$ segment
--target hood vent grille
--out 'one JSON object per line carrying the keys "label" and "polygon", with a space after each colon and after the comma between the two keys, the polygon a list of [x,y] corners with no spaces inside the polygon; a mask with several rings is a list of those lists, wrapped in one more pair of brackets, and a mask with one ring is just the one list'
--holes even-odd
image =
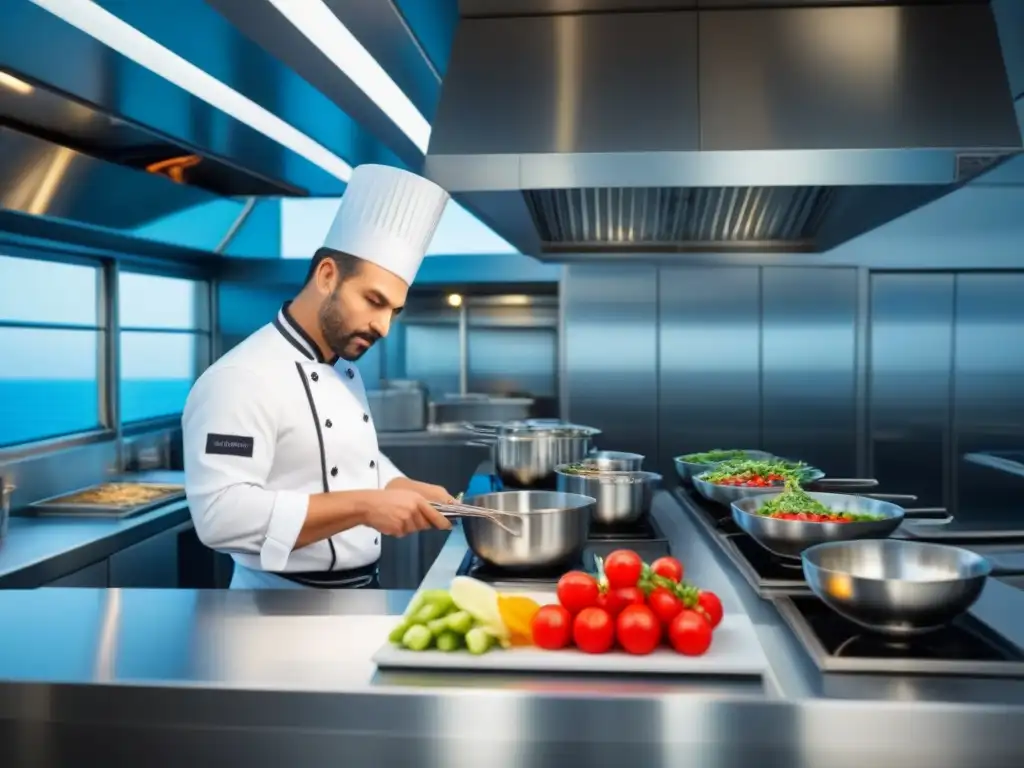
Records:
{"label": "hood vent grille", "polygon": [[769,242],[778,247],[799,247],[812,241],[834,198],[834,188],[819,186],[795,186],[791,187],[651,188],[597,188],[524,191],[526,202],[539,233],[546,246],[596,247],[600,248],[624,246],[685,250],[689,244],[706,251],[711,245],[745,247]]}

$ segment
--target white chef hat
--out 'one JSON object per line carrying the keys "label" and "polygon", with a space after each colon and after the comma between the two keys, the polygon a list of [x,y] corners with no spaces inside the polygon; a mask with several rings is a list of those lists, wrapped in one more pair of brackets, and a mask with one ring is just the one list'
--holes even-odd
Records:
{"label": "white chef hat", "polygon": [[390,166],[363,164],[354,169],[342,198],[339,209],[324,242],[325,248],[349,254],[378,265],[390,271],[411,285],[428,248],[449,199],[448,193],[433,182],[410,172]]}

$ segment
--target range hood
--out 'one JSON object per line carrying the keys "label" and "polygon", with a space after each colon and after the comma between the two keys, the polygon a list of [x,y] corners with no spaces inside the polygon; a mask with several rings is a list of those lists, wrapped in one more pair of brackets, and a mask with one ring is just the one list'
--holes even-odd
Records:
{"label": "range hood", "polygon": [[987,2],[881,4],[876,0],[788,3],[789,8],[759,0],[663,0],[654,11],[632,12],[628,0],[575,0],[572,14],[544,12],[554,4],[511,0],[464,0],[424,170],[524,252],[548,260],[622,252],[824,251],[934,200],[1021,151],[1021,138],[993,17]]}

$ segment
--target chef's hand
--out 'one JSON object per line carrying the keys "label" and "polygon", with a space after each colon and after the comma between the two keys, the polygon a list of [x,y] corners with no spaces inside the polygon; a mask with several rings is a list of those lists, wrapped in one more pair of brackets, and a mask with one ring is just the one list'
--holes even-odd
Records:
{"label": "chef's hand", "polygon": [[451,504],[456,502],[455,498],[442,486],[425,483],[404,477],[400,477],[391,481],[386,487],[387,489],[404,490],[410,490],[417,493],[430,502],[445,504]]}
{"label": "chef's hand", "polygon": [[398,537],[430,528],[451,529],[451,523],[420,494],[412,490],[389,488],[371,493],[364,515],[365,524],[383,534]]}

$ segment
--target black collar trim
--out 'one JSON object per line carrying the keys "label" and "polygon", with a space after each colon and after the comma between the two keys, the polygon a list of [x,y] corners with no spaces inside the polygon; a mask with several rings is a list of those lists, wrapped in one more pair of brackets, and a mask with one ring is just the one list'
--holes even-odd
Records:
{"label": "black collar trim", "polygon": [[305,331],[292,317],[288,309],[291,301],[284,304],[273,322],[276,329],[298,350],[308,359],[334,366],[339,358],[335,356],[330,360],[325,360],[319,348]]}

